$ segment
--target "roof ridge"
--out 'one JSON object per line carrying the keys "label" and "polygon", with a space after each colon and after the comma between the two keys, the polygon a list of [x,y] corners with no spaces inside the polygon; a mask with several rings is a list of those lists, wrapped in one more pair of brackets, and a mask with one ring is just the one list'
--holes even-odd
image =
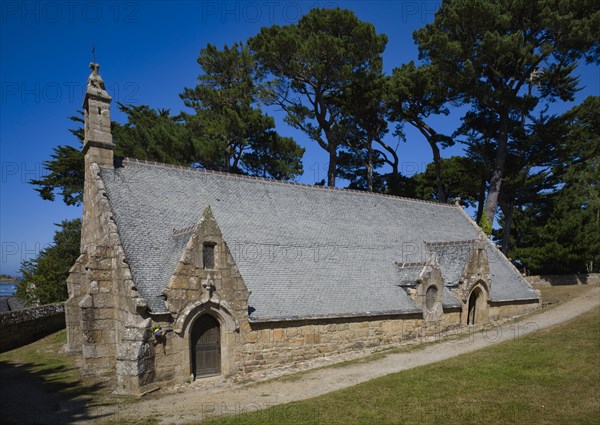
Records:
{"label": "roof ridge", "polygon": [[184,228],[178,229],[173,228],[172,231],[172,236],[177,237],[175,236],[180,236],[191,232],[195,229],[193,228],[197,225],[191,225]]}
{"label": "roof ridge", "polygon": [[402,269],[407,268],[412,268],[423,267],[427,265],[427,263],[425,262],[400,262],[394,261],[394,264],[398,266],[398,267]]}
{"label": "roof ridge", "polygon": [[262,177],[231,173],[220,171],[205,169],[188,167],[180,165],[162,163],[154,161],[142,160],[134,158],[125,157],[122,161],[123,164],[128,163],[134,163],[160,167],[177,169],[185,171],[219,175],[234,178],[249,180],[256,180],[268,183],[295,186],[300,186],[320,190],[327,190],[358,194],[363,195],[383,197],[428,204],[452,208],[463,208],[454,204],[444,203],[437,201],[432,201],[374,192],[370,192],[354,189],[315,185],[303,183],[273,179]]}
{"label": "roof ridge", "polygon": [[477,239],[472,239],[470,240],[466,240],[444,241],[436,241],[432,242],[424,241],[424,245],[431,247],[452,246],[469,245],[477,241],[475,240]]}

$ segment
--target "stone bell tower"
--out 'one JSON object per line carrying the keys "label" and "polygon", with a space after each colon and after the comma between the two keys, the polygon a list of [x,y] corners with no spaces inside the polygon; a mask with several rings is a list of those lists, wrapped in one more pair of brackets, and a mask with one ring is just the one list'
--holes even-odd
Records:
{"label": "stone bell tower", "polygon": [[[100,177],[100,169],[113,168],[113,144],[111,130],[110,109],[111,97],[107,92],[103,81],[98,72],[100,66],[96,63],[90,63],[91,72],[89,76],[83,104],[84,112],[84,142],[83,146],[84,164],[83,210],[82,219],[80,256],[71,269],[67,282],[69,298],[65,303],[65,316],[69,351],[83,353],[83,363],[82,370],[86,373],[109,370],[113,365],[106,354],[114,351],[114,342],[100,346],[93,335],[103,335],[101,325],[113,328],[112,322],[114,314],[110,308],[104,308],[105,313],[93,309],[101,301],[93,299],[100,294],[113,294],[112,271],[104,264],[102,269],[99,264],[103,259],[106,264],[110,251],[106,228],[110,219],[105,211],[107,202]],[[100,279],[99,270],[104,271],[104,280]],[[111,295],[103,301],[105,307],[110,300]]]}
{"label": "stone bell tower", "polygon": [[92,71],[88,79],[87,87],[83,104],[85,125],[84,130],[85,134],[83,150],[85,157],[86,170],[91,163],[97,163],[101,168],[113,167],[113,152],[114,146],[112,141],[110,111],[110,104],[112,99],[106,90],[102,79],[98,72],[100,65],[96,63],[90,63],[89,67]]}
{"label": "stone bell tower", "polygon": [[110,104],[112,99],[106,90],[104,82],[98,72],[100,65],[96,63],[90,63],[91,73],[88,78],[87,87],[83,103],[84,113],[84,139],[83,150],[85,167],[84,171],[85,175],[83,199],[83,209],[81,243],[82,254],[87,246],[91,249],[100,242],[101,234],[101,224],[99,220],[97,192],[95,180],[98,168],[113,168],[113,152],[114,146],[111,131]]}

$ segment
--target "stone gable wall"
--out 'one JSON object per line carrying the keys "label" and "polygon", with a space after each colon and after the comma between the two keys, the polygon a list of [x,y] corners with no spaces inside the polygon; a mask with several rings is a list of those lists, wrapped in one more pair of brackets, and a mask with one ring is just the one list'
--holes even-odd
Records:
{"label": "stone gable wall", "polygon": [[[249,293],[234,262],[232,255],[209,208],[206,209],[191,233],[175,236],[190,238],[168,286],[163,291],[170,314],[153,317],[154,323],[166,331],[165,337],[153,338],[156,355],[156,381],[163,383],[183,382],[190,379],[191,369],[191,359],[190,334],[194,321],[203,314],[212,314],[221,324],[221,341],[222,375],[227,376],[235,375],[238,371],[241,346],[238,342],[240,333],[240,323],[246,322]],[[202,255],[204,243],[215,244],[215,265],[210,270],[204,267]]]}

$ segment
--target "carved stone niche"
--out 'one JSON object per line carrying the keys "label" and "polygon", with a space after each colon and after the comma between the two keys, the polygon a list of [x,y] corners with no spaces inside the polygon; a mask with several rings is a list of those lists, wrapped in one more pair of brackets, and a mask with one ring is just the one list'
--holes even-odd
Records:
{"label": "carved stone niche", "polygon": [[421,272],[418,279],[416,288],[415,299],[422,308],[423,312],[423,318],[425,322],[435,322],[441,320],[443,312],[443,293],[444,289],[441,271],[435,264],[427,264]]}

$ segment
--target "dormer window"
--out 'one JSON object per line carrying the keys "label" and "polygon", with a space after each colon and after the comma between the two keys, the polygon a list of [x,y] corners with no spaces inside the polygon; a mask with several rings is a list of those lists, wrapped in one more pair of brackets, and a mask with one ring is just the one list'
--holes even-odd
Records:
{"label": "dormer window", "polygon": [[215,248],[216,244],[211,242],[207,242],[203,244],[203,265],[204,269],[214,269],[215,265]]}

